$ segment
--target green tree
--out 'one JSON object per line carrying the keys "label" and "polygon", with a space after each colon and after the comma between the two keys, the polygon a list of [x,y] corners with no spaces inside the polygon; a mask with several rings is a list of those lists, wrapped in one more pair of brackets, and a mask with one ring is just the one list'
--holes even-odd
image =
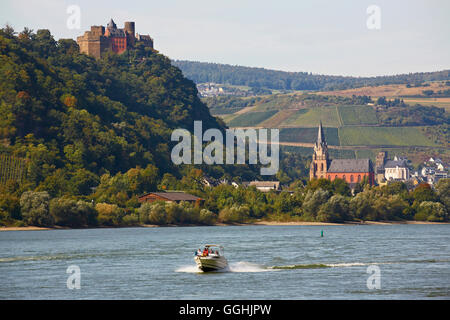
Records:
{"label": "green tree", "polygon": [[338,194],[344,196],[351,196],[351,190],[348,184],[345,180],[339,178],[332,181],[332,189],[334,194]]}
{"label": "green tree", "polygon": [[28,225],[43,226],[51,226],[54,224],[54,220],[52,216],[49,211],[49,205],[50,197],[47,192],[36,192],[28,191],[23,193],[20,199],[20,203],[22,216],[24,220]]}
{"label": "green tree", "polygon": [[317,221],[326,222],[342,222],[350,219],[348,214],[349,210],[349,202],[343,195],[338,194],[331,197],[327,202],[320,206],[320,208],[316,218]]}
{"label": "green tree", "polygon": [[419,206],[417,212],[414,217],[415,220],[424,221],[433,221],[442,222],[448,220],[448,213],[442,203],[429,201],[423,201]]}
{"label": "green tree", "polygon": [[416,187],[412,193],[412,196],[415,201],[421,203],[419,202],[428,201],[437,201],[437,196],[436,194],[429,184],[425,183],[422,183]]}
{"label": "green tree", "polygon": [[352,198],[350,202],[350,211],[352,216],[357,219],[366,220],[378,220],[379,218],[377,212],[374,207],[374,202],[377,197],[374,191],[370,187],[366,187],[363,192],[358,193],[355,197]]}
{"label": "green tree", "polygon": [[17,220],[22,219],[20,208],[20,199],[16,196],[10,193],[0,192],[0,223],[5,223],[12,219]]}
{"label": "green tree", "polygon": [[309,190],[306,195],[302,206],[303,212],[303,216],[302,216],[305,220],[312,221],[316,221],[316,216],[319,211],[320,207],[327,202],[330,197],[330,193],[327,191],[320,188],[314,191]]}
{"label": "green tree", "polygon": [[102,203],[97,203],[95,207],[95,208],[98,213],[98,217],[97,217],[99,225],[110,226],[120,226],[122,222],[122,219],[124,215],[124,213],[123,209],[114,204]]}
{"label": "green tree", "polygon": [[450,212],[450,179],[440,179],[436,185],[435,189],[440,202],[445,206],[447,212]]}
{"label": "green tree", "polygon": [[144,202],[138,210],[140,222],[144,224],[153,224],[160,225],[167,224],[167,216],[165,208],[165,204],[162,202],[154,202],[152,203]]}
{"label": "green tree", "polygon": [[249,209],[247,206],[243,205],[234,205],[230,207],[226,207],[220,211],[219,215],[219,219],[221,222],[228,223],[241,223],[246,222],[249,216]]}
{"label": "green tree", "polygon": [[64,197],[59,198],[55,198],[50,201],[50,213],[53,217],[56,225],[65,226],[75,228],[95,224],[96,220],[97,213],[93,205],[83,201],[79,201]]}

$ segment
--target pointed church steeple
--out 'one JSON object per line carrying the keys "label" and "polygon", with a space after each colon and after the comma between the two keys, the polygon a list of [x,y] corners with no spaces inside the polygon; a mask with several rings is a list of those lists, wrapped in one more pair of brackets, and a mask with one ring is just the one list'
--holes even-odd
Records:
{"label": "pointed church steeple", "polygon": [[325,136],[323,131],[322,122],[320,121],[318,132],[317,143],[315,144],[319,145],[323,145],[322,144],[326,145],[326,143]]}
{"label": "pointed church steeple", "polygon": [[325,178],[328,167],[329,162],[328,153],[328,149],[323,128],[321,120],[320,122],[318,132],[317,140],[314,146],[314,151],[310,168],[310,179],[319,178]]}

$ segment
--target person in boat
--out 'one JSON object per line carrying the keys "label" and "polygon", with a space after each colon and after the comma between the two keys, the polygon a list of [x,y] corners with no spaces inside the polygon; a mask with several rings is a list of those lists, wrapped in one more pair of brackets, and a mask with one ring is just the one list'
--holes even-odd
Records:
{"label": "person in boat", "polygon": [[203,252],[203,256],[208,256],[208,250],[206,247]]}

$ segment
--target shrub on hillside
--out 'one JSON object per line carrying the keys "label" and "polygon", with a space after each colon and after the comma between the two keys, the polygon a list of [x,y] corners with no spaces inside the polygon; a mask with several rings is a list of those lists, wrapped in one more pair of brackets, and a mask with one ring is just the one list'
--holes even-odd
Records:
{"label": "shrub on hillside", "polygon": [[415,220],[422,221],[433,221],[440,222],[448,220],[448,214],[445,207],[442,203],[429,201],[423,201],[418,207],[417,212],[414,217]]}
{"label": "shrub on hillside", "polygon": [[234,205],[230,207],[226,207],[220,211],[219,215],[219,219],[221,222],[228,223],[242,223],[246,221],[247,218],[248,220],[249,214],[249,210],[248,206],[244,205]]}
{"label": "shrub on hillside", "polygon": [[7,193],[0,193],[0,224],[13,219],[21,219],[20,204],[20,199],[17,197],[11,194]]}
{"label": "shrub on hillside", "polygon": [[82,201],[78,201],[64,197],[59,198],[55,198],[50,201],[50,213],[53,217],[56,225],[71,227],[79,227],[89,225],[95,225],[97,218],[97,213],[93,205],[89,203]]}
{"label": "shrub on hillside", "polygon": [[217,221],[217,215],[207,209],[203,209],[201,210],[200,211],[199,222],[202,224],[211,225],[215,224]]}
{"label": "shrub on hillside", "polygon": [[139,216],[139,221],[144,224],[153,224],[160,225],[167,224],[167,217],[165,209],[165,204],[161,202],[156,202],[152,203],[144,202],[138,210]]}
{"label": "shrub on hillside", "polygon": [[139,217],[137,214],[133,213],[132,214],[128,214],[124,216],[122,220],[124,225],[129,226],[135,226],[139,224]]}
{"label": "shrub on hillside", "polygon": [[98,222],[100,225],[109,226],[117,226],[121,224],[124,213],[123,209],[114,204],[101,203],[97,203],[99,204],[96,204],[95,208],[98,213],[98,217],[97,218]]}
{"label": "shrub on hillside", "polygon": [[40,192],[27,191],[23,193],[20,199],[21,212],[24,222],[29,225],[40,226],[51,226],[55,223],[53,217],[49,211],[49,205],[50,197],[48,193],[44,191]]}

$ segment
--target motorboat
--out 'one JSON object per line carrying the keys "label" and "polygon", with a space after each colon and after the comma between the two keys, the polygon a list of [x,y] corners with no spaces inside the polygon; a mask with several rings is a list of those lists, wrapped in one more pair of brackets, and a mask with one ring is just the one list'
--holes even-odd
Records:
{"label": "motorboat", "polygon": [[205,272],[212,271],[216,271],[224,269],[228,267],[228,263],[224,255],[224,250],[222,246],[218,245],[205,245],[203,250],[198,250],[195,254],[194,259],[199,269]]}

